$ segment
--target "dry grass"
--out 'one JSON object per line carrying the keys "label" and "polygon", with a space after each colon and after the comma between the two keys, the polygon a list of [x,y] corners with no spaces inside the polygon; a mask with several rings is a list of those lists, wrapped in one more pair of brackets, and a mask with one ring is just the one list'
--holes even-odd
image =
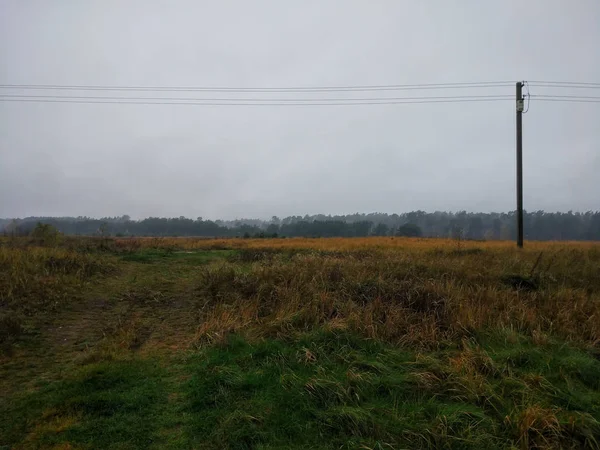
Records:
{"label": "dry grass", "polygon": [[559,259],[535,276],[538,281],[535,289],[524,290],[506,283],[503,278],[507,272],[527,280],[536,255],[522,255],[512,250],[510,257],[494,250],[485,250],[481,253],[460,255],[412,249],[406,252],[385,250],[352,251],[345,254],[281,254],[280,258],[269,256],[242,267],[233,262],[204,269],[198,284],[199,300],[202,305],[203,319],[198,331],[198,340],[245,330],[257,335],[277,335],[335,323],[335,327],[348,329],[364,336],[398,344],[438,346],[449,340],[461,339],[479,330],[509,328],[532,337],[541,344],[551,335],[595,346],[600,343],[600,303],[596,273],[600,273],[600,262],[596,248],[591,246],[586,250],[576,250],[581,258],[576,277],[569,258]]}
{"label": "dry grass", "polygon": [[92,256],[63,248],[31,247],[0,247],[0,355],[12,352],[12,345],[26,330],[33,331],[39,326],[37,322],[49,319],[49,315],[69,307],[80,295],[82,289],[88,281],[97,275],[112,273],[117,269],[114,263],[103,257]]}
{"label": "dry grass", "polygon": [[[186,295],[196,305],[199,318],[196,342],[211,342],[232,332],[242,332],[256,336],[278,336],[319,326],[351,330],[364,336],[392,343],[433,347],[471,335],[478,330],[509,328],[528,335],[541,344],[555,337],[596,346],[600,344],[600,244],[595,243],[528,243],[525,251],[518,251],[511,242],[486,242],[374,237],[370,238],[294,239],[213,239],[167,238],[64,239],[59,249],[31,246],[29,242],[0,246],[0,303],[5,309],[27,314],[61,308],[90,277],[114,270],[115,262],[103,254],[139,254],[144,251],[201,252],[228,249],[236,252],[227,261],[205,266],[197,272]],[[144,303],[156,303],[167,294],[162,288],[152,289],[144,285],[141,291],[123,291],[121,296],[144,297]],[[3,317],[9,328],[17,329],[11,318]],[[151,290],[153,298],[145,298]]]}
{"label": "dry grass", "polygon": [[[188,250],[230,248],[242,249],[247,248],[298,249],[331,250],[340,251],[364,249],[372,249],[391,250],[395,249],[420,250],[431,250],[435,249],[452,250],[466,250],[476,248],[486,250],[515,251],[515,243],[511,241],[477,241],[434,238],[376,237],[354,238],[291,238],[269,239],[213,239],[209,238],[171,237],[160,238],[152,237],[139,237],[137,238],[117,238],[113,240],[118,247],[139,249],[146,248],[169,247]],[[523,252],[531,252],[569,250],[577,249],[584,250],[594,249],[600,252],[600,245],[594,242],[572,241],[557,241],[553,242],[533,241],[527,241]]]}

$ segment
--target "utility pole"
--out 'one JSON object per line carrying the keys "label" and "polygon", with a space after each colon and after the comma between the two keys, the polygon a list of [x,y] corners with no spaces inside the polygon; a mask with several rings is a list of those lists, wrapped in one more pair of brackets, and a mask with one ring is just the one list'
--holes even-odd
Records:
{"label": "utility pole", "polygon": [[522,155],[522,116],[524,108],[524,101],[522,93],[524,82],[517,82],[516,85],[516,165],[517,193],[517,228],[518,232],[517,239],[517,246],[522,249],[523,246],[523,178]]}

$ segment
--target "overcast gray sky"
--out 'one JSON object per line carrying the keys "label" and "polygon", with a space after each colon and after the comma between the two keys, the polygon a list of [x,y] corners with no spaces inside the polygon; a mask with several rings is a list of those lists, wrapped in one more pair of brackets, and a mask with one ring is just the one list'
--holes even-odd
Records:
{"label": "overcast gray sky", "polygon": [[[514,102],[345,106],[262,107],[41,103],[0,102],[0,217],[39,215],[87,215],[176,216],[224,218],[285,216],[310,213],[393,212],[447,210],[506,211],[515,209],[515,155]],[[283,1],[85,0],[0,0],[0,84],[278,87],[364,85],[533,80],[600,82],[600,1],[594,0]],[[525,209],[555,211],[600,209],[600,103],[578,104],[533,102],[524,119]],[[346,96],[461,95],[458,91],[341,93]],[[514,94],[514,85],[500,88],[472,91],[468,94]],[[568,90],[532,88],[532,93],[572,94]],[[193,97],[240,96],[249,94],[197,94]],[[115,92],[111,94],[156,96],[156,93]],[[303,94],[251,94],[295,98]],[[315,92],[309,98],[341,95]],[[0,88],[0,94],[28,93]],[[584,94],[600,95],[600,88]]]}

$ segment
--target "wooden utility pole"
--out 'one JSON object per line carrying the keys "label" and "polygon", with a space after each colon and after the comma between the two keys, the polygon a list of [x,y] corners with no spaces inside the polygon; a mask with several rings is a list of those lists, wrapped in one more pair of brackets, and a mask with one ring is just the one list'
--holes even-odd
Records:
{"label": "wooden utility pole", "polygon": [[522,249],[524,236],[523,225],[523,178],[522,155],[522,116],[524,108],[524,101],[522,93],[523,82],[517,82],[516,85],[516,162],[517,168],[516,172],[517,184],[517,246]]}

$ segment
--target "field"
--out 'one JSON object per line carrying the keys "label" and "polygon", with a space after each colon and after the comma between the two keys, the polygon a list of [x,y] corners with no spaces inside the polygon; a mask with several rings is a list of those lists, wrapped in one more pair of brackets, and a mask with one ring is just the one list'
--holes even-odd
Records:
{"label": "field", "polygon": [[515,249],[514,243],[392,238],[318,239],[128,239],[59,237],[55,239],[16,238],[0,240],[0,448],[105,449],[254,449],[557,448],[600,448],[600,243],[527,243],[524,250]]}

